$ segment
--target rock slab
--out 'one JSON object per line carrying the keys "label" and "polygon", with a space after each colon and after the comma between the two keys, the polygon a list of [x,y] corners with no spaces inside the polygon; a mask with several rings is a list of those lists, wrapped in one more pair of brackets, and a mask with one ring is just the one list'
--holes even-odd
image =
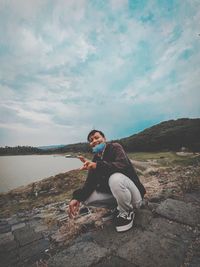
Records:
{"label": "rock slab", "polygon": [[104,248],[103,248],[96,244],[92,242],[80,242],[59,253],[56,256],[49,260],[48,265],[48,267],[67,267],[85,267],[94,266],[99,260],[103,258],[108,254],[108,250]]}
{"label": "rock slab", "polygon": [[148,230],[141,232],[137,232],[128,242],[118,249],[117,254],[118,256],[127,260],[133,263],[137,266],[146,267],[167,267],[171,266],[176,267],[180,267],[183,261],[186,252],[191,240],[192,240],[193,234],[191,230],[187,231],[186,227],[183,226],[175,222],[170,222],[162,218],[153,219],[151,224]]}
{"label": "rock slab", "polygon": [[[44,238],[42,234],[34,231],[35,230],[28,225],[24,225],[22,223],[19,227],[15,227],[16,230],[0,234],[1,239],[0,242],[0,267],[23,266],[29,266],[29,263],[40,259],[45,250],[45,249],[49,248],[49,241]],[[12,228],[10,224],[7,229],[11,230]]]}
{"label": "rock slab", "polygon": [[192,203],[186,203],[182,201],[171,199],[167,199],[164,201],[157,207],[156,212],[158,214],[167,218],[171,220],[177,221],[177,222],[193,226],[198,225],[200,222],[200,208],[191,204]]}

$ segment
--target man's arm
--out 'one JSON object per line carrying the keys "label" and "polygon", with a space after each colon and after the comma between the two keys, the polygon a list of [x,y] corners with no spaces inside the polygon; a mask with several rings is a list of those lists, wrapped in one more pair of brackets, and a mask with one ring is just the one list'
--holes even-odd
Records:
{"label": "man's arm", "polygon": [[85,182],[82,188],[75,190],[73,193],[72,199],[69,204],[68,213],[71,218],[77,215],[80,206],[80,202],[85,201],[91,194],[95,189],[97,182],[95,178],[96,176],[94,172],[94,170],[90,169],[88,172],[88,174]]}
{"label": "man's arm", "polygon": [[77,200],[81,202],[81,201],[85,201],[91,194],[95,189],[97,183],[96,172],[96,171],[91,169],[91,170],[88,171],[88,174],[85,182],[82,188],[78,189],[73,192],[73,196],[72,198]]}
{"label": "man's arm", "polygon": [[85,182],[82,188],[78,189],[73,192],[73,198],[71,199],[75,199],[81,202],[81,201],[85,201],[91,194],[95,189],[97,184],[98,177],[98,173],[96,171],[94,167],[90,168],[94,163],[96,168],[96,156],[93,157],[92,161],[87,160],[87,159],[82,156],[78,156],[78,157],[84,164],[82,168],[79,169],[84,170],[88,170],[88,174]]}

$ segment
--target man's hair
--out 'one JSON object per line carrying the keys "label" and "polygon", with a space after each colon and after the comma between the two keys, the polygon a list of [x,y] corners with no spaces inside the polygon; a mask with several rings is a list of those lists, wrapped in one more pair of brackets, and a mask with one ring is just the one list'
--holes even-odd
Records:
{"label": "man's hair", "polygon": [[88,142],[90,142],[90,137],[96,133],[97,132],[103,137],[105,138],[105,136],[103,132],[99,130],[97,130],[93,129],[95,130],[91,130],[88,135],[87,138]]}

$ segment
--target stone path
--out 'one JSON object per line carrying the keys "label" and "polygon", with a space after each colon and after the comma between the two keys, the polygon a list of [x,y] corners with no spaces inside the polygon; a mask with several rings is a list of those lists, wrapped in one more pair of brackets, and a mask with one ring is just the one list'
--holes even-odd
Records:
{"label": "stone path", "polygon": [[17,222],[14,224],[9,223],[7,220],[1,220],[0,223],[0,267],[19,266],[29,266],[30,263],[40,259],[44,253],[45,249],[49,249],[49,241],[45,238],[41,232],[35,232],[34,228],[25,222]]}
{"label": "stone path", "polygon": [[[81,235],[70,243],[65,247],[59,243],[55,246],[56,243],[53,237],[60,227],[68,219],[65,212],[67,205],[63,202],[54,203],[28,212],[24,212],[16,214],[9,218],[0,220],[0,267],[34,267],[39,266],[44,267],[75,267],[73,266],[96,267],[124,266],[143,267],[200,267],[200,190],[196,190],[195,192],[186,194],[178,199],[169,198],[163,201],[151,201],[141,209],[137,211],[133,229],[123,233],[116,233],[113,224],[108,222],[99,230],[94,229],[96,221],[91,221],[83,214],[84,228],[86,233]],[[41,222],[44,220],[48,221],[50,217],[56,224],[49,228]],[[46,263],[37,265],[40,259],[45,259]],[[66,231],[64,239],[69,238],[69,232]],[[86,227],[87,222],[90,226]],[[60,234],[62,239],[62,231]],[[48,253],[44,252],[48,249]],[[89,218],[92,219],[91,214]]]}
{"label": "stone path", "polygon": [[[121,267],[128,266],[137,267],[181,267],[185,266],[196,267],[200,266],[200,211],[199,202],[191,194],[185,199],[179,200],[171,199],[167,199],[160,203],[151,203],[138,211],[136,216],[134,228],[124,233],[116,233],[112,224],[106,225],[101,230],[86,233],[76,239],[65,249],[50,258],[48,262],[48,267],[90,267]],[[200,197],[200,192],[197,193]]]}

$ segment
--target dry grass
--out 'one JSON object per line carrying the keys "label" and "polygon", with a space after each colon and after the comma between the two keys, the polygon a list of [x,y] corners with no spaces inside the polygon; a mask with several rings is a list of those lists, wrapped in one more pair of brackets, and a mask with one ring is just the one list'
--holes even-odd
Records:
{"label": "dry grass", "polygon": [[106,209],[102,208],[96,208],[93,213],[83,216],[77,216],[76,218],[70,219],[60,227],[60,228],[52,237],[54,241],[55,242],[61,245],[63,244],[67,244],[77,236],[81,233],[82,233],[88,230],[88,228],[91,229],[99,228],[103,227],[103,223],[101,219],[103,214],[107,211]]}

